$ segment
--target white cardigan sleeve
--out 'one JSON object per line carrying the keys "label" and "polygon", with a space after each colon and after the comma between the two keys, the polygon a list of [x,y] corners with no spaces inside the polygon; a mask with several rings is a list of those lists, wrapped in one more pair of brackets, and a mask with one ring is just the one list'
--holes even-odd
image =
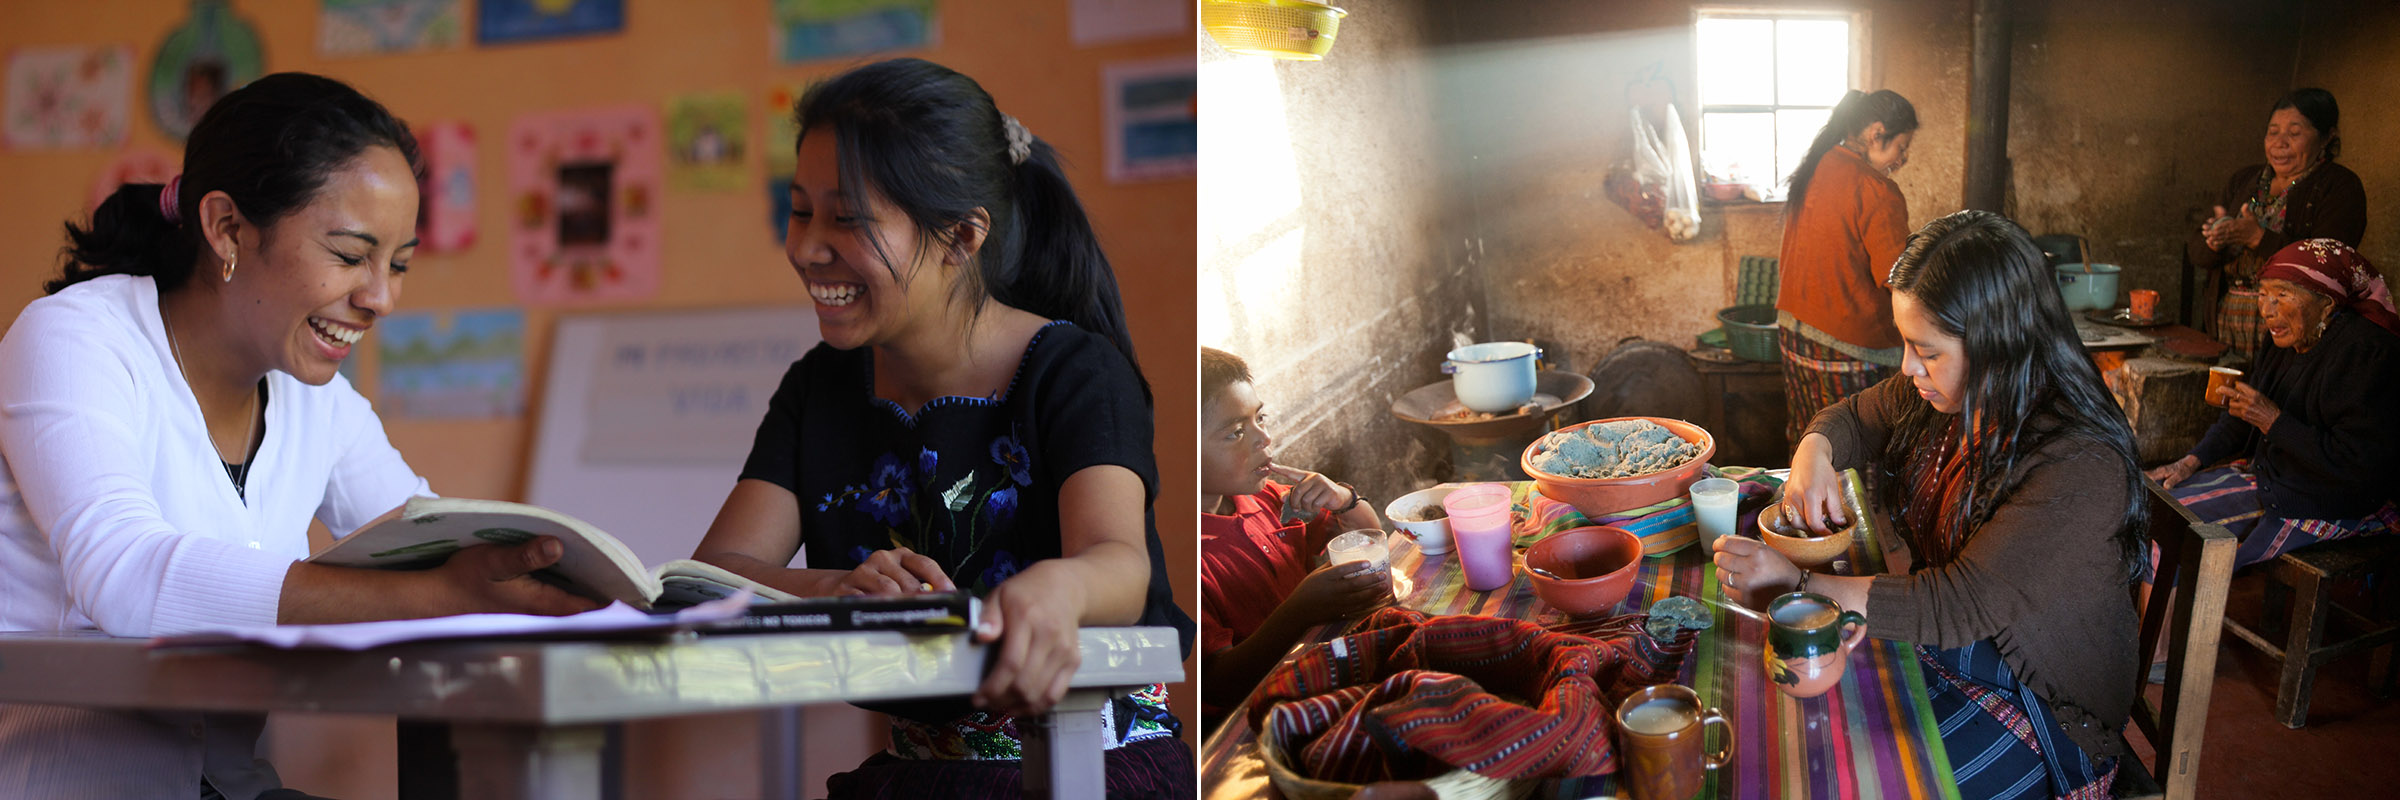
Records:
{"label": "white cardigan sleeve", "polygon": [[[156,357],[138,333],[69,303],[36,303],[27,308],[0,343],[0,448],[36,528],[46,534],[59,565],[68,600],[103,631],[120,636],[162,635],[208,627],[274,625],[283,581],[291,560],[218,538],[187,533],[165,519],[158,497],[167,492],[199,490],[192,486],[153,486],[147,472],[155,443],[143,441],[144,417],[161,413],[158,382],[140,376],[157,370]],[[198,473],[192,481],[222,478]]]}
{"label": "white cardigan sleeve", "polygon": [[332,383],[322,389],[335,398],[331,438],[340,443],[322,502],[315,517],[325,524],[333,538],[339,539],[406,502],[412,496],[433,496],[429,484],[412,470],[390,441],[370,403],[355,391],[346,378],[337,374]]}

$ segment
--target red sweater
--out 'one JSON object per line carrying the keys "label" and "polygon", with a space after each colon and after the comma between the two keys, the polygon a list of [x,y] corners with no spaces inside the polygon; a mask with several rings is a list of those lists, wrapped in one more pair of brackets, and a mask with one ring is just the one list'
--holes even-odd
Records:
{"label": "red sweater", "polygon": [[1892,348],[1902,343],[1893,322],[1886,278],[1891,266],[1901,252],[1909,231],[1905,201],[1896,183],[1856,153],[1837,146],[1820,158],[1799,210],[1786,220],[1779,264],[1780,280],[1777,308],[1843,342],[1869,349]]}
{"label": "red sweater", "polygon": [[1311,570],[1311,563],[1338,529],[1328,511],[1305,523],[1283,526],[1279,520],[1288,488],[1270,481],[1256,494],[1232,497],[1236,512],[1231,515],[1201,514],[1202,653],[1213,653],[1229,648],[1253,633]]}

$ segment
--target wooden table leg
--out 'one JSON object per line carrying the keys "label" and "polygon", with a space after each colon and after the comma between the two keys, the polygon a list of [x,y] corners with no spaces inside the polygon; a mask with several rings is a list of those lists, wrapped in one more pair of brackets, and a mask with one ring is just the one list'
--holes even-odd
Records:
{"label": "wooden table leg", "polygon": [[1036,725],[1024,732],[1023,775],[1025,797],[1041,798],[1098,798],[1106,795],[1100,707],[1122,691],[1101,690],[1070,691],[1064,699],[1040,717]]}
{"label": "wooden table leg", "polygon": [[601,797],[601,751],[606,738],[604,725],[587,725],[552,727],[511,724],[461,723],[453,725],[451,739],[457,753],[460,797],[514,800],[584,799],[595,800]]}
{"label": "wooden table leg", "polygon": [[2315,651],[2320,643],[2328,605],[2327,590],[2323,577],[2310,570],[2291,570],[2293,603],[2284,653],[2277,703],[2277,717],[2288,728],[2299,728],[2305,726],[2318,660]]}

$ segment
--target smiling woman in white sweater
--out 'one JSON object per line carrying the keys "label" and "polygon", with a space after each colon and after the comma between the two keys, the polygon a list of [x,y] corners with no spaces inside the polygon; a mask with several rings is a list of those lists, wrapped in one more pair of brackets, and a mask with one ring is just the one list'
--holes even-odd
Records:
{"label": "smiling woman in white sweater", "polygon": [[[371,406],[335,370],[396,299],[415,244],[417,148],[406,128],[378,104],[335,80],[286,72],[267,76],[218,100],[191,131],[182,175],[166,184],[123,185],[81,226],[68,224],[67,268],[0,338],[0,630],[151,636],[209,628],[390,619],[492,611],[561,614],[592,606],[526,575],[557,560],[556,540],[469,548],[433,571],[381,572],[304,564],[312,517],[341,537],[429,489],[390,445]],[[53,798],[294,796],[255,755],[259,716],[138,713],[0,704],[0,795]]]}

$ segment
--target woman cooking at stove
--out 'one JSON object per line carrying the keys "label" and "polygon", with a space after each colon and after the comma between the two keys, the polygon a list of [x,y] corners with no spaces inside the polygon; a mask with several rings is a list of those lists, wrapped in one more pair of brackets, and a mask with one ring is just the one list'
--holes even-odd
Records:
{"label": "woman cooking at stove", "polygon": [[2246,356],[2261,348],[2259,274],[2267,259],[2290,243],[2313,238],[2329,238],[2357,248],[2366,228],[2366,197],[2358,175],[2335,161],[2340,152],[2339,107],[2330,91],[2305,87],[2288,93],[2273,106],[2264,137],[2265,163],[2240,169],[2231,177],[2210,217],[2187,242],[2186,264],[2211,273],[2215,289],[2199,296],[2215,298],[2209,332]]}
{"label": "woman cooking at stove", "polygon": [[1900,340],[1894,328],[1891,303],[1881,278],[1901,251],[1909,230],[1906,202],[1890,175],[1905,166],[1918,121],[1913,105],[1897,93],[1885,90],[1871,93],[1851,91],[1837,105],[1791,177],[1788,188],[1785,230],[1780,252],[1780,289],[1776,304],[1787,400],[1787,440],[1795,445],[1819,410],[1879,383],[1900,364]]}

